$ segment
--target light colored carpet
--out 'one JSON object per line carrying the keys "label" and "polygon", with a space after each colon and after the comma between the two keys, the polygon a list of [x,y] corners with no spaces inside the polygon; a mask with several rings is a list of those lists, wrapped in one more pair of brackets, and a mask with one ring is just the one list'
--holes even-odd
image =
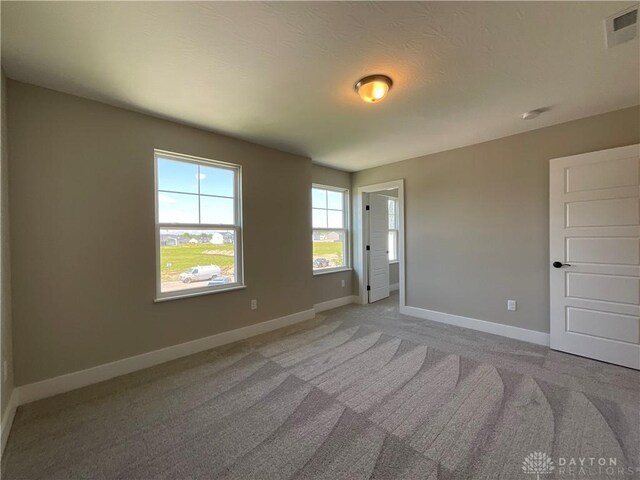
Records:
{"label": "light colored carpet", "polygon": [[[346,306],[310,322],[21,407],[18,411],[2,465],[4,479],[306,479],[499,479],[536,478],[522,471],[522,460],[532,452],[545,452],[557,462],[555,472],[540,478],[633,478],[640,459],[640,372],[554,352],[542,347],[399,315],[395,297],[368,307]],[[610,476],[608,472],[591,470],[589,476],[565,476],[559,469],[559,457],[615,458],[625,475]]]}

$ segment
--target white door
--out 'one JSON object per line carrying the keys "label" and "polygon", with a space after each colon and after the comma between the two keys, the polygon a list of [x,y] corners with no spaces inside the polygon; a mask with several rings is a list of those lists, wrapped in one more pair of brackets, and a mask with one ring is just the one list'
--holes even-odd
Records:
{"label": "white door", "polygon": [[368,213],[369,223],[368,279],[369,293],[368,298],[370,303],[389,297],[390,293],[389,278],[388,241],[388,197],[373,193],[369,194],[369,209]]}
{"label": "white door", "polygon": [[550,164],[550,254],[551,258],[550,279],[551,348],[640,370],[640,184],[639,180],[640,144],[552,160]]}

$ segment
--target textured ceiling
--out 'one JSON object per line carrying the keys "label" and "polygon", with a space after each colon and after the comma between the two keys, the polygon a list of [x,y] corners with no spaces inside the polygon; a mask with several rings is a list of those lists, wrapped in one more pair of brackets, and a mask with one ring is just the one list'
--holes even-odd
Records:
{"label": "textured ceiling", "polygon": [[[223,3],[159,2],[2,2],[2,66],[11,78],[121,106],[309,156],[317,162],[353,171],[639,104],[640,51],[637,40],[606,50],[602,19],[634,3],[626,2],[438,2],[402,3],[326,2]],[[394,79],[394,86],[387,99],[379,104],[364,104],[351,88],[362,75],[385,73]],[[552,109],[534,121],[519,120],[523,111],[546,106]]]}

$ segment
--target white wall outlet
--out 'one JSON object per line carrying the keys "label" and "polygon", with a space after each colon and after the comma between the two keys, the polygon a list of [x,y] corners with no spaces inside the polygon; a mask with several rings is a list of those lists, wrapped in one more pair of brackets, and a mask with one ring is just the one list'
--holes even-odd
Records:
{"label": "white wall outlet", "polygon": [[341,282],[341,287],[343,287],[343,289],[346,285],[346,283],[344,279],[342,279]]}
{"label": "white wall outlet", "polygon": [[516,311],[517,307],[517,302],[514,300],[508,300],[507,305],[507,309],[510,311]]}
{"label": "white wall outlet", "polygon": [[258,306],[257,304],[257,300],[256,299],[252,299],[250,304],[251,308],[251,310],[257,310]]}
{"label": "white wall outlet", "polygon": [[8,377],[8,362],[7,360],[3,360],[2,365],[2,381],[5,383]]}

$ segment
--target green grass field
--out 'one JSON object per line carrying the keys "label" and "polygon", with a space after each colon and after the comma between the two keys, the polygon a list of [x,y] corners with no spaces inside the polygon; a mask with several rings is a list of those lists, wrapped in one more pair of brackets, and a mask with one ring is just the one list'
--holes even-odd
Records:
{"label": "green grass field", "polygon": [[335,242],[313,241],[313,258],[324,257],[331,261],[335,260],[337,263],[335,264],[341,265],[343,262],[343,251],[341,242]]}
{"label": "green grass field", "polygon": [[179,274],[192,267],[199,265],[216,265],[220,267],[223,273],[227,272],[234,267],[234,260],[233,256],[234,246],[230,244],[217,245],[211,244],[188,244],[179,246],[165,246],[161,247],[161,277],[162,281],[180,281]]}
{"label": "green grass field", "polygon": [[[198,265],[218,265],[222,270],[223,274],[231,271],[234,265],[234,260],[233,256],[234,246],[230,244],[217,245],[211,244],[188,244],[179,246],[161,246],[161,280],[165,282],[180,280],[179,274]],[[343,258],[342,244],[338,242],[313,242],[313,258],[324,257],[333,263],[342,264]]]}

